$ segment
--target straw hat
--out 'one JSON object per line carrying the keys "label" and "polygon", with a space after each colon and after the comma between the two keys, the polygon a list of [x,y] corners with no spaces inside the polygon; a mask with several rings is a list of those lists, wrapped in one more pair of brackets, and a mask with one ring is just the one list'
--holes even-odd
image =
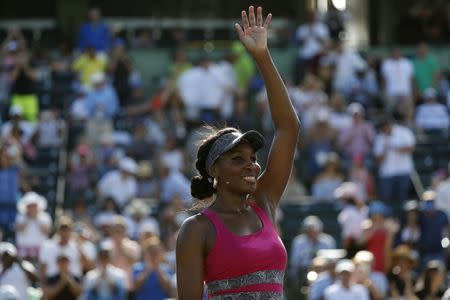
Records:
{"label": "straw hat", "polygon": [[150,210],[149,205],[146,204],[142,199],[136,198],[137,199],[133,199],[125,208],[125,213],[130,216],[132,216],[138,214],[146,216],[150,213]]}
{"label": "straw hat", "polygon": [[29,205],[35,204],[38,206],[38,210],[41,211],[45,210],[47,207],[47,200],[42,196],[34,192],[27,192],[19,201],[17,205],[17,209],[21,214],[25,214],[26,212],[26,207]]}
{"label": "straw hat", "polygon": [[407,260],[414,267],[417,262],[417,256],[414,251],[410,249],[411,248],[406,245],[400,245],[394,249],[391,255],[393,261],[398,260],[404,259]]}

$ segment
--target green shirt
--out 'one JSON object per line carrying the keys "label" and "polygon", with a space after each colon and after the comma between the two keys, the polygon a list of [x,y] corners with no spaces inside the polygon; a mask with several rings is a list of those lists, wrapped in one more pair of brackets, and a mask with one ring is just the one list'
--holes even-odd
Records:
{"label": "green shirt", "polygon": [[421,59],[416,57],[413,62],[416,84],[422,93],[426,88],[433,87],[433,83],[435,75],[438,70],[438,64],[436,59],[432,55],[428,55]]}

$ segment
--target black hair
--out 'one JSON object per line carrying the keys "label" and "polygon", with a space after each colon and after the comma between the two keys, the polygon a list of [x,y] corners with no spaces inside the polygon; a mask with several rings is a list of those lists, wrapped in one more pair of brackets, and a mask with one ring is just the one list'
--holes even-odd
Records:
{"label": "black hair", "polygon": [[208,127],[214,131],[206,137],[206,138],[202,140],[197,153],[197,158],[195,166],[199,174],[195,176],[191,179],[191,195],[195,198],[201,200],[211,197],[216,191],[213,185],[212,177],[208,173],[206,167],[206,161],[210,150],[215,141],[219,138],[225,134],[233,132],[239,132],[237,128],[227,127],[219,130],[212,127]]}

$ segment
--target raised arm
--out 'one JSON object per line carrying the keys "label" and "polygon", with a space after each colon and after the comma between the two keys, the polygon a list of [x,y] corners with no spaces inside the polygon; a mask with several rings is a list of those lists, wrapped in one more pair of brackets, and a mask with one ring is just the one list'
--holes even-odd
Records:
{"label": "raised arm", "polygon": [[255,16],[254,7],[250,5],[248,17],[246,12],[242,10],[242,20],[243,28],[238,24],[234,25],[242,43],[255,61],[264,81],[268,96],[269,104],[275,129],[274,138],[271,147],[266,169],[259,179],[258,184],[258,188],[255,194],[255,200],[265,202],[262,203],[265,207],[269,206],[273,217],[276,208],[290,176],[299,130],[299,121],[288,95],[287,90],[271,58],[267,45],[267,34],[272,15],[268,14],[263,24],[262,8],[258,7]]}

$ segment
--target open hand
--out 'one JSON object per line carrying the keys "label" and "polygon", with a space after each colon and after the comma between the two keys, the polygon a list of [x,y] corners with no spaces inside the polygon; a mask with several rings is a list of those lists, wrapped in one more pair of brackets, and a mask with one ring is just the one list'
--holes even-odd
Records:
{"label": "open hand", "polygon": [[243,45],[252,56],[256,56],[263,53],[267,51],[267,39],[268,31],[272,16],[271,14],[268,14],[263,25],[262,8],[260,7],[257,8],[256,17],[255,14],[254,7],[250,5],[248,17],[246,11],[242,11],[241,15],[242,19],[242,23],[243,27],[236,23],[235,28]]}

